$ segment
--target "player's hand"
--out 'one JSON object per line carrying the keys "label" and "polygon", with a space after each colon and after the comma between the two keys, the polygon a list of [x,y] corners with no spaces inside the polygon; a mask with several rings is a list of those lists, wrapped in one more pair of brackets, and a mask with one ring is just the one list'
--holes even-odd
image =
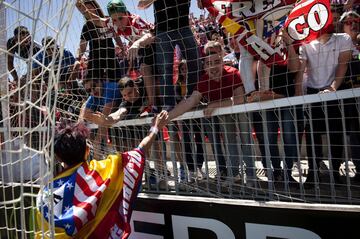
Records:
{"label": "player's hand", "polygon": [[160,130],[167,124],[168,120],[168,112],[164,110],[158,114],[155,118],[154,123],[154,127],[156,127]]}

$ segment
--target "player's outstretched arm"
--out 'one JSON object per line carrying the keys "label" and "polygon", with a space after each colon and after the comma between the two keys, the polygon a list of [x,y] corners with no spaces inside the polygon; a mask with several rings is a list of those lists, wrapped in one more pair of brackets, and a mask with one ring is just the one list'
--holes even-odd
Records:
{"label": "player's outstretched arm", "polygon": [[145,137],[139,145],[139,148],[141,148],[145,151],[144,152],[146,156],[147,152],[150,148],[155,139],[157,134],[166,124],[168,120],[168,112],[166,111],[162,111],[161,113],[154,117],[153,124],[148,135],[148,136]]}

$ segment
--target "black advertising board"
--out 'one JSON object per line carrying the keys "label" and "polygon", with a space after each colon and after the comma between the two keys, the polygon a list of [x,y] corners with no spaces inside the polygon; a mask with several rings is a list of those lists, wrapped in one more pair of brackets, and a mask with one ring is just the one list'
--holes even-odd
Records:
{"label": "black advertising board", "polygon": [[132,219],[133,232],[130,238],[135,239],[139,238],[146,239],[173,239],[236,239],[240,238],[249,239],[276,239],[280,238],[293,239],[343,238],[359,238],[357,227],[360,221],[360,215],[359,206],[343,205],[321,205],[281,203],[261,203],[246,201],[220,200],[206,198],[178,197],[182,199],[177,201],[175,196],[169,199],[143,198],[139,197],[136,202],[135,208]]}

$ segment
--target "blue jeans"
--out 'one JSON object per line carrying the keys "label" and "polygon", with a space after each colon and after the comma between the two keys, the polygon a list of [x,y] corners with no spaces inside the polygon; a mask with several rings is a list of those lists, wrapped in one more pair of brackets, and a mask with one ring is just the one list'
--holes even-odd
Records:
{"label": "blue jeans", "polygon": [[222,174],[226,174],[227,176],[227,171],[226,162],[223,150],[222,149],[221,134],[221,130],[218,117],[214,117],[210,118],[204,118],[203,117],[202,122],[204,129],[204,133],[205,131],[207,135],[211,144],[212,149],[216,163],[217,167],[217,171],[218,175]]}
{"label": "blue jeans", "polygon": [[162,98],[163,109],[168,110],[172,109],[176,103],[175,93],[173,80],[174,51],[177,44],[181,50],[182,58],[187,60],[188,75],[186,84],[187,86],[187,95],[191,95],[193,90],[197,83],[200,77],[200,67],[199,50],[190,27],[185,27],[180,29],[167,32],[157,32],[156,39],[156,61],[158,73],[160,76],[160,90]]}
{"label": "blue jeans", "polygon": [[[201,128],[199,124],[200,119],[194,119],[192,120],[184,120],[182,126],[183,138],[185,153],[186,160],[189,171],[196,172],[196,168],[202,169],[201,168],[204,161],[204,152],[202,135]],[[196,148],[196,152],[193,152],[193,148]]]}
{"label": "blue jeans", "polygon": [[[266,164],[266,156],[270,154],[270,160],[274,169],[274,176],[278,176],[281,171],[281,161],[279,153],[278,142],[278,128],[280,127],[282,133],[285,156],[284,168],[289,177],[291,174],[291,170],[293,166],[293,161],[298,159],[298,152],[297,145],[300,144],[299,138],[297,138],[295,120],[294,113],[295,115],[294,108],[285,107],[280,109],[280,116],[278,110],[274,109],[266,111],[266,131],[263,130],[263,126],[262,121],[264,120],[258,112],[255,113],[254,118],[256,134],[259,142],[260,150],[262,154],[262,163],[268,170],[271,166]],[[300,110],[297,110],[297,118],[300,119],[302,118],[302,114]],[[303,127],[299,127],[298,133],[300,136]],[[267,148],[264,146],[266,145],[270,146]],[[265,152],[268,150],[268,153]]]}
{"label": "blue jeans", "polygon": [[[220,172],[227,172],[227,176],[235,176],[239,174],[240,158],[246,164],[246,175],[250,178],[255,178],[255,170],[254,162],[252,158],[253,155],[251,145],[251,133],[248,119],[245,114],[239,114],[239,123],[241,144],[238,143],[237,138],[237,129],[236,122],[238,121],[234,115],[226,115],[215,117],[212,119],[203,119],[204,127],[212,144],[212,146],[216,161]],[[223,153],[221,139],[221,134],[223,134],[224,145],[226,145],[225,150],[228,152],[225,154]]]}

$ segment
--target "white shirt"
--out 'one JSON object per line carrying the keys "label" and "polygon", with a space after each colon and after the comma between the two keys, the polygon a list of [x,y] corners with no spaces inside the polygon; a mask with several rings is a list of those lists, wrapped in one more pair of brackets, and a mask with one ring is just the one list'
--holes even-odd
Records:
{"label": "white shirt", "polygon": [[318,89],[326,88],[331,85],[335,78],[335,72],[338,64],[338,60],[340,53],[351,50],[353,45],[351,39],[349,35],[344,33],[339,34],[333,34],[329,40],[325,43],[320,43],[317,39],[307,44],[300,47],[300,59],[307,60],[307,87]]}
{"label": "white shirt", "polygon": [[9,152],[2,151],[0,157],[2,164],[0,172],[0,179],[3,183],[20,182],[25,182],[30,181],[33,183],[40,183],[37,181],[41,178],[45,180],[50,177],[48,167],[45,161],[44,155],[41,154],[26,147],[26,145],[21,144],[21,139],[15,139],[14,141],[4,142],[11,148],[11,153]]}

